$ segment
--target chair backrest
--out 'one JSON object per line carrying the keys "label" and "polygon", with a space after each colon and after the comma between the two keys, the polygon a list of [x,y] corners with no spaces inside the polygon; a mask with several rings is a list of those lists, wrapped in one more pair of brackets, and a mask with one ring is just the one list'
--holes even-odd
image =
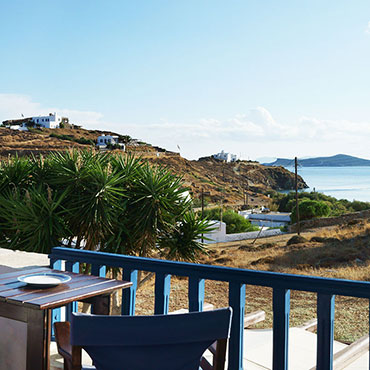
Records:
{"label": "chair backrest", "polygon": [[87,351],[93,360],[97,370],[198,370],[201,357],[205,350],[218,339],[229,338],[232,312],[231,307],[212,311],[170,315],[140,316],[108,316],[77,314],[73,314],[71,324],[71,344],[75,346],[81,346]]}

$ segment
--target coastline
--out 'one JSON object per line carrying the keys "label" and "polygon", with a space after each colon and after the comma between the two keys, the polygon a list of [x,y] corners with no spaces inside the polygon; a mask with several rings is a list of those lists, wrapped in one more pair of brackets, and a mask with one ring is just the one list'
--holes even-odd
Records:
{"label": "coastline", "polygon": [[[346,199],[350,201],[356,200],[359,201],[370,202],[370,168],[363,166],[358,166],[354,167],[298,167],[298,174],[302,177],[309,187],[303,191],[315,191],[340,199]],[[286,167],[289,171],[294,172],[294,168],[290,167]]]}

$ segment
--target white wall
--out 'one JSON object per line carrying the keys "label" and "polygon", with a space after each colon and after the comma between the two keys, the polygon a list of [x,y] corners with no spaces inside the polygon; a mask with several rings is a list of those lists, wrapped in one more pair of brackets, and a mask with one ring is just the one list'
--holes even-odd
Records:
{"label": "white wall", "polygon": [[278,235],[282,233],[280,229],[268,229],[262,230],[260,234],[259,233],[260,231],[247,232],[241,233],[230,234],[226,234],[226,223],[218,221],[213,221],[216,228],[214,231],[208,234],[204,234],[203,236],[213,240],[204,240],[205,244],[209,244],[227,242],[243,240],[254,239],[258,236],[261,237],[265,237],[269,236]]}
{"label": "white wall", "polygon": [[97,141],[97,145],[102,146],[100,145],[105,145],[109,143],[111,144],[115,144],[118,143],[118,137],[116,136],[106,135],[102,135],[98,137]]}
{"label": "white wall", "polygon": [[215,227],[215,230],[208,234],[204,234],[204,237],[213,239],[209,241],[205,240],[206,244],[222,242],[225,241],[226,229],[226,223],[218,221],[213,220],[213,227]]}
{"label": "white wall", "polygon": [[227,162],[233,162],[237,160],[237,155],[236,155],[229,153],[225,153],[223,150],[219,153],[212,156],[217,159],[226,161]]}
{"label": "white wall", "polygon": [[32,121],[36,124],[34,125],[39,125],[46,128],[59,128],[62,118],[55,113],[50,115],[44,116],[40,116],[32,117]]}

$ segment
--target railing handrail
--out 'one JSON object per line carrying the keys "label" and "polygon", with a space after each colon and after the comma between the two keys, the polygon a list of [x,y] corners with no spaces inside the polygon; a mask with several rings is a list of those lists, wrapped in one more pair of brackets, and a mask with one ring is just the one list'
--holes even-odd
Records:
{"label": "railing handrail", "polygon": [[194,276],[205,279],[252,285],[257,285],[274,288],[298,290],[326,294],[349,296],[361,298],[370,298],[370,282],[358,281],[291,274],[263,271],[259,271],[228,267],[199,264],[193,263],[172,261],[107,253],[73,249],[64,247],[55,247],[49,257],[55,259],[73,260],[77,262],[91,263],[113,267],[125,267],[128,269],[133,269],[174,275],[179,276]]}

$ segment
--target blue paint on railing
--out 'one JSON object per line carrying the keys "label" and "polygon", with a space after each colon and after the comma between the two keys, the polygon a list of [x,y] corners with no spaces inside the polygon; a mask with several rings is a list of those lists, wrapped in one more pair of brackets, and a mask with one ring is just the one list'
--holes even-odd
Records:
{"label": "blue paint on railing", "polygon": [[290,290],[278,288],[273,289],[273,369],[280,370],[288,370],[288,345],[289,323],[290,301]]}
{"label": "blue paint on railing", "polygon": [[233,282],[229,284],[229,304],[233,309],[233,316],[231,326],[231,334],[229,344],[229,369],[236,370],[243,370],[243,347],[244,325],[245,302],[246,288],[245,284],[235,283]]}
{"label": "blue paint on railing", "polygon": [[170,289],[171,277],[169,274],[157,273],[155,279],[155,297],[154,314],[168,314]]}
{"label": "blue paint on railing", "polygon": [[[61,270],[62,268],[62,263],[61,259],[58,259],[50,258],[50,268],[58,270]],[[61,321],[61,308],[57,308],[52,310],[52,315],[51,313],[52,318],[52,322],[56,322]],[[51,337],[53,341],[55,338],[54,331],[54,327],[52,324],[51,333]]]}
{"label": "blue paint on railing", "polygon": [[189,311],[192,312],[198,312],[203,311],[204,299],[205,285],[205,281],[204,279],[200,279],[197,277],[191,277],[190,275],[188,285],[188,291]]}
{"label": "blue paint on railing", "polygon": [[135,315],[136,293],[137,287],[137,283],[138,271],[136,270],[124,269],[122,279],[125,281],[129,281],[133,283],[132,286],[123,290],[122,299],[122,314],[125,315],[131,315],[131,316]]}
{"label": "blue paint on railing", "polygon": [[233,308],[233,318],[229,348],[229,370],[242,370],[245,299],[246,285],[255,285],[273,288],[273,311],[274,315],[273,334],[273,370],[286,370],[288,366],[288,338],[290,303],[290,289],[318,293],[317,313],[318,317],[317,370],[332,370],[333,353],[334,295],[340,295],[370,299],[370,282],[365,282],[269,272],[249,270],[154,259],[72,249],[61,247],[55,247],[50,255],[51,265],[55,269],[58,261],[63,260],[73,263],[87,263],[92,265],[92,272],[100,276],[105,276],[104,267],[115,267],[124,269],[122,278],[133,282],[133,286],[123,292],[122,313],[131,315],[135,314],[135,300],[137,284],[137,270],[155,273],[155,313],[168,313],[171,274],[175,276],[184,276],[189,278],[189,311],[202,311],[204,299],[204,279],[229,282],[229,303]]}
{"label": "blue paint on railing", "polygon": [[317,325],[317,357],[316,370],[332,370],[333,368],[332,360],[333,356],[334,323],[334,302],[335,296],[327,294],[318,294],[317,301],[317,316],[318,320]]}
{"label": "blue paint on railing", "polygon": [[[66,306],[66,321],[71,321],[72,312],[77,312],[78,310],[78,302],[72,302]],[[66,261],[65,266],[65,270],[68,271],[76,273],[79,273],[79,263],[77,262]]]}

